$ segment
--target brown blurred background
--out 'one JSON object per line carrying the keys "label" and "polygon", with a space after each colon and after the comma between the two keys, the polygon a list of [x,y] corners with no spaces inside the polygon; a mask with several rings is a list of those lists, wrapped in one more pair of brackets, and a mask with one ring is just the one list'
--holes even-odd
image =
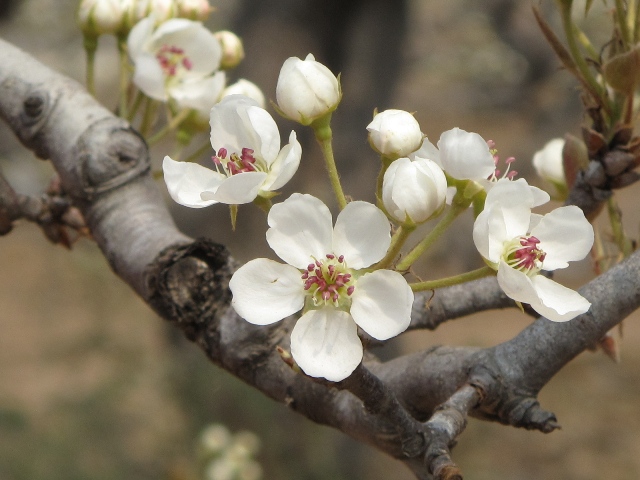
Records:
{"label": "brown blurred background", "polygon": [[[394,461],[327,428],[312,424],[207,363],[203,355],[155,316],[110,270],[94,244],[82,239],[71,253],[48,243],[36,227],[22,223],[0,241],[0,480],[135,479],[197,479],[197,438],[206,424],[225,423],[232,431],[253,430],[263,441],[259,458],[266,480],[408,479],[412,477]],[[455,0],[437,2],[378,0],[344,2],[329,0],[220,0],[208,24],[212,29],[233,29],[245,40],[246,60],[231,77],[243,76],[259,84],[271,99],[281,64],[289,56],[303,57],[310,52],[343,76],[344,102],[335,114],[336,154],[348,194],[371,201],[378,160],[367,145],[365,127],[375,109],[398,108],[414,111],[424,131],[435,143],[442,131],[457,126],[495,140],[502,157],[516,156],[515,168],[535,184],[530,158],[550,138],[580,131],[581,113],[574,81],[562,71],[536,28],[528,2]],[[640,478],[640,332],[637,313],[625,322],[621,364],[615,364],[601,353],[584,353],[568,366],[540,393],[543,406],[555,412],[564,429],[547,435],[472,420],[453,454],[469,480],[592,479],[630,480]],[[84,75],[83,43],[74,23],[75,0],[0,1],[0,35],[49,65],[81,81]],[[265,216],[249,207],[241,207],[236,233],[230,231],[226,207],[192,210],[171,204],[177,223],[188,235],[206,235],[226,244],[241,261],[270,254],[264,238]],[[435,344],[488,346],[511,338],[530,321],[515,311],[480,314],[443,325],[437,332],[412,333],[390,343],[389,353],[422,349]],[[54,172],[21,147],[4,125],[0,125],[0,169],[19,192],[34,194],[42,192]],[[425,278],[453,274],[480,265],[471,241],[471,218],[463,218],[425,263]],[[308,133],[298,126],[278,119],[283,137],[293,128],[304,138],[303,166],[283,194],[304,190],[329,200],[318,152]],[[113,40],[105,37],[98,52],[98,98],[112,100],[118,63]],[[637,185],[619,195],[628,234],[638,238]],[[605,41],[610,24],[607,12],[595,1],[593,13],[581,26],[599,42]],[[576,287],[592,278],[587,260],[556,276],[563,283]],[[151,153],[156,167],[165,153],[161,145]],[[552,24],[557,25],[551,2],[544,6]]]}

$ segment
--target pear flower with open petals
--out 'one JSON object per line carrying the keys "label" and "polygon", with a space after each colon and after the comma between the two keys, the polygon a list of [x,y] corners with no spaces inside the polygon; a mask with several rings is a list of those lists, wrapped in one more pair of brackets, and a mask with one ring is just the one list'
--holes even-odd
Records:
{"label": "pear flower with open petals", "polygon": [[526,183],[505,181],[497,184],[487,195],[484,209],[478,216],[475,222],[473,232],[474,243],[488,265],[497,271],[498,283],[507,296],[518,302],[530,304],[533,309],[550,320],[558,322],[567,321],[587,311],[591,304],[578,293],[538,274],[542,270],[548,271],[568,267],[568,262],[582,259],[589,253],[594,241],[593,229],[581,210],[575,206],[560,207],[543,216],[532,214],[530,209],[534,202],[533,195]]}
{"label": "pear flower with open petals", "polygon": [[212,33],[199,22],[181,18],[172,18],[155,27],[155,17],[151,16],[143,19],[135,25],[129,34],[127,42],[129,55],[135,67],[133,81],[140,90],[151,98],[162,101],[166,101],[177,96],[185,96],[185,89],[201,88],[200,83],[206,85],[211,82],[211,77],[218,70],[222,56],[222,50],[219,42]]}
{"label": "pear flower with open petals", "polygon": [[233,299],[232,304],[239,315],[249,322],[258,325],[270,325],[305,308],[291,334],[291,352],[295,361],[307,375],[338,382],[349,376],[362,361],[363,347],[356,332],[358,326],[375,339],[384,340],[399,334],[408,327],[414,295],[403,276],[391,270],[378,270],[368,273],[360,272],[383,258],[390,244],[390,228],[384,213],[372,204],[360,201],[351,202],[339,214],[333,228],[330,210],[317,198],[304,194],[294,194],[285,201],[272,207],[268,216],[267,242],[285,264],[262,258],[252,260],[237,270],[230,282]]}
{"label": "pear flower with open petals", "polygon": [[276,124],[270,114],[250,98],[239,95],[232,95],[225,98],[211,109],[210,117],[211,133],[211,143],[215,152],[213,159],[216,170],[209,169],[195,163],[175,161],[168,156],[164,158],[163,165],[164,177],[170,196],[178,203],[187,207],[200,208],[217,203],[234,204],[242,204],[252,202],[258,195],[269,198],[272,192],[284,186],[292,177],[298,168],[302,152],[294,130],[289,137],[289,143],[281,149],[280,133]]}

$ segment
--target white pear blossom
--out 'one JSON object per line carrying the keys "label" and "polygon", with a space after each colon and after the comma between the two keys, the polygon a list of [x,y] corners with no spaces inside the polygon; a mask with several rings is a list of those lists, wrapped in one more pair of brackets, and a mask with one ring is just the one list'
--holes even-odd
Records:
{"label": "white pear blossom", "polygon": [[126,13],[126,9],[120,0],[82,0],[79,5],[77,16],[80,27],[85,35],[97,36],[104,34],[113,34],[119,31],[123,24]]}
{"label": "white pear blossom", "polygon": [[420,148],[424,136],[416,119],[411,113],[402,110],[388,109],[375,115],[374,119],[367,127],[369,134],[369,140],[372,146],[376,151],[385,156],[398,158],[406,156]]}
{"label": "white pear blossom", "polygon": [[382,191],[382,198],[385,209],[394,219],[401,223],[408,220],[417,223],[422,223],[441,210],[445,204],[447,189],[447,182],[446,177],[441,168],[431,160],[416,157],[412,162],[409,158],[400,158],[391,163],[384,176]]}
{"label": "white pear blossom", "polygon": [[478,216],[474,225],[473,236],[476,247],[487,263],[497,271],[497,280],[506,295],[518,302],[530,304],[533,309],[550,320],[558,322],[567,321],[588,310],[591,304],[578,293],[559,284],[538,273],[542,270],[553,270],[568,267],[568,261],[580,260],[588,254],[593,244],[594,236],[593,229],[581,210],[575,206],[561,207],[543,216],[532,214],[530,209],[534,202],[533,195],[526,183],[501,181],[487,195],[484,209]]}
{"label": "white pear blossom", "polygon": [[185,96],[184,90],[195,89],[203,90],[212,81],[210,77],[218,70],[222,54],[220,44],[213,34],[199,22],[178,18],[170,19],[156,27],[154,17],[147,17],[137,23],[131,31],[127,40],[129,55],[135,67],[133,81],[146,95],[157,100],[166,101],[170,98]]}
{"label": "white pear blossom", "polygon": [[280,188],[290,180],[298,168],[301,156],[301,147],[293,130],[289,137],[289,143],[281,149],[280,133],[273,118],[252,99],[239,95],[233,95],[225,98],[211,109],[210,117],[211,133],[211,143],[215,152],[213,159],[217,170],[212,170],[191,162],[178,162],[166,156],[163,162],[164,178],[171,197],[178,203],[187,207],[200,208],[216,203],[235,204],[244,204],[252,201],[259,195],[269,197],[270,193]]}
{"label": "white pear blossom", "polygon": [[245,55],[242,41],[236,34],[230,31],[224,30],[223,31],[219,31],[214,34],[220,43],[222,50],[221,68],[226,70],[234,68],[243,60]]}
{"label": "white pear blossom", "polygon": [[208,0],[175,0],[177,7],[177,16],[183,18],[200,21],[205,21],[214,9],[210,5]]}
{"label": "white pear blossom", "polygon": [[563,150],[565,143],[564,138],[557,138],[551,140],[545,144],[543,148],[535,153],[533,159],[533,164],[538,176],[556,185],[563,186],[566,188],[566,181],[563,163]]}
{"label": "white pear blossom", "polygon": [[265,98],[261,89],[254,83],[248,80],[241,78],[236,82],[226,87],[222,93],[222,97],[239,94],[251,98],[257,102],[260,107],[265,108]]}
{"label": "white pear blossom", "polygon": [[304,60],[294,57],[290,57],[284,62],[279,75],[276,88],[276,96],[279,109],[290,119],[306,125],[336,109],[341,99],[341,94],[338,79],[326,66],[316,61],[313,55],[309,54]]}
{"label": "white pear blossom", "polygon": [[262,258],[249,261],[233,275],[229,285],[233,295],[232,305],[241,317],[256,325],[272,324],[305,308],[305,312],[297,322],[291,334],[291,352],[294,359],[306,374],[334,381],[344,380],[361,363],[363,348],[357,334],[357,325],[375,339],[386,340],[408,328],[414,295],[402,274],[388,270],[378,270],[368,273],[360,272],[383,258],[390,244],[390,228],[384,213],[370,203],[359,201],[349,203],[338,216],[334,227],[329,209],[317,198],[304,194],[294,194],[285,201],[272,207],[268,216],[267,242],[285,264]]}

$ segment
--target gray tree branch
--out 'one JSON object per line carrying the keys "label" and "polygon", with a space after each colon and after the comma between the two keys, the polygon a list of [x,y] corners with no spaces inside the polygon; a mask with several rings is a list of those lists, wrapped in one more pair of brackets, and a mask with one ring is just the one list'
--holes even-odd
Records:
{"label": "gray tree branch", "polygon": [[[458,474],[447,453],[465,427],[467,414],[520,427],[550,431],[557,427],[554,415],[541,409],[535,395],[555,373],[640,305],[640,293],[637,280],[640,268],[640,252],[634,255],[588,284],[580,292],[594,304],[590,312],[561,325],[539,318],[512,340],[488,349],[439,347],[397,358],[388,362],[367,361],[358,374],[341,385],[322,384],[292,370],[278,354],[277,346],[287,350],[294,318],[266,327],[251,325],[237,316],[230,306],[229,279],[236,265],[224,247],[206,239],[191,240],[177,230],[149,173],[148,152],[144,140],[123,121],[98,104],[80,85],[50,70],[10,44],[0,41],[0,114],[24,144],[42,158],[50,159],[60,175],[63,190],[83,215],[92,234],[115,273],[130,285],[159,315],[173,323],[204,350],[212,361],[270,397],[315,421],[336,428],[405,462],[419,478],[456,478]],[[424,310],[425,298],[417,302],[412,328],[434,328],[443,321],[483,309],[512,306],[489,278],[461,287],[438,290],[429,310]],[[407,449],[407,432],[426,432],[426,441]]]}

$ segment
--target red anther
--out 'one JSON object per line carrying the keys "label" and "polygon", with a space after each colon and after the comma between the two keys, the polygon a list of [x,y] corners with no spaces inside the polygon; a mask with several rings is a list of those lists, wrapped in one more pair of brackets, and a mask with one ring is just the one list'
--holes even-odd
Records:
{"label": "red anther", "polygon": [[310,276],[309,275],[308,271],[307,271],[303,272],[303,273],[301,277],[302,279],[306,279]]}
{"label": "red anther", "polygon": [[326,258],[331,259],[331,260],[335,258],[335,255],[333,254],[326,254]]}
{"label": "red anther", "polygon": [[491,149],[495,148],[496,145],[494,141],[492,140],[487,140],[486,142],[490,149],[491,147]]}
{"label": "red anther", "polygon": [[223,148],[220,148],[218,152],[218,156],[223,159],[225,159],[228,153],[227,149]]}
{"label": "red anther", "polygon": [[512,156],[512,157],[507,158],[505,161],[506,164],[510,164],[516,161],[515,157]]}
{"label": "red anther", "polygon": [[351,296],[355,289],[356,288],[352,285],[347,288],[347,295]]}
{"label": "red anther", "polygon": [[186,57],[182,59],[182,64],[187,70],[191,70],[193,65],[191,61],[187,58]]}
{"label": "red anther", "polygon": [[322,293],[322,297],[325,301],[329,299],[330,297],[330,293],[327,291],[323,291]]}
{"label": "red anther", "polygon": [[211,157],[214,164],[218,165],[222,165],[222,163],[220,159],[216,156],[212,156],[214,157]]}
{"label": "red anther", "polygon": [[514,177],[518,175],[518,172],[514,170],[511,170],[506,176],[509,180],[513,180]]}
{"label": "red anther", "polygon": [[315,265],[319,268],[323,267],[322,266],[322,263],[321,265],[320,261],[316,260],[315,263]]}
{"label": "red anther", "polygon": [[340,255],[338,258],[338,262],[341,263],[345,262],[344,261],[344,255]]}
{"label": "red anther", "polygon": [[307,270],[310,272],[314,270],[315,266],[315,264],[311,263],[307,266]]}
{"label": "red anther", "polygon": [[348,282],[351,278],[352,275],[347,273],[342,276],[342,279],[346,282]]}

